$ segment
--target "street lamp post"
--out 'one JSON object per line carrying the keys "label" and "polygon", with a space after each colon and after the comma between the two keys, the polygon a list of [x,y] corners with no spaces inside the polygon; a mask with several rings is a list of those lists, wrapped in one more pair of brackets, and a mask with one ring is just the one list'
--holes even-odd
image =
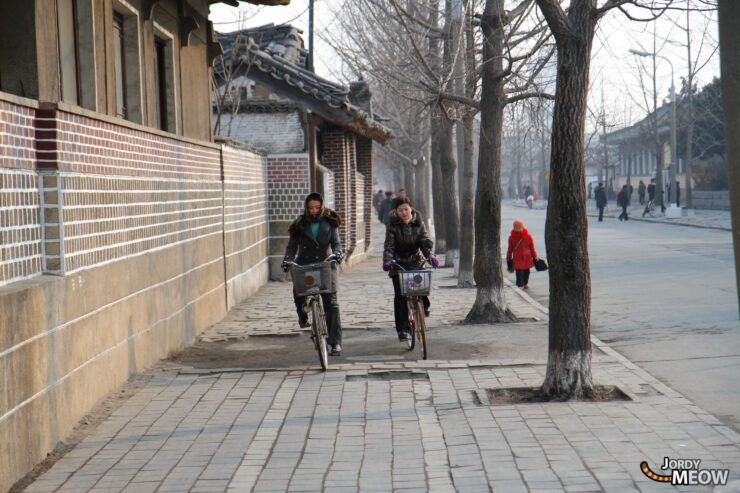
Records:
{"label": "street lamp post", "polygon": [[[674,68],[670,59],[662,55],[633,49],[630,49],[629,52],[638,56],[645,57],[658,57],[663,59],[668,62],[671,68],[671,85],[670,90],[671,112],[671,162],[669,166],[669,180],[671,208],[677,203],[677,190],[676,186],[677,182],[676,178],[678,166],[677,145],[676,131],[677,133],[676,114],[677,100],[675,92],[674,77]],[[655,109],[656,113],[656,127],[657,125],[657,105]]]}

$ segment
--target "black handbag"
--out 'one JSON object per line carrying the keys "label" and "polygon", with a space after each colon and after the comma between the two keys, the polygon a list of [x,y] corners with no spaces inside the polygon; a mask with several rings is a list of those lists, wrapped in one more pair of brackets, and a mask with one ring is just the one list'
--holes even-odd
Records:
{"label": "black handbag", "polygon": [[548,269],[548,265],[544,259],[539,259],[534,260],[534,266],[537,272],[538,271],[545,271]]}

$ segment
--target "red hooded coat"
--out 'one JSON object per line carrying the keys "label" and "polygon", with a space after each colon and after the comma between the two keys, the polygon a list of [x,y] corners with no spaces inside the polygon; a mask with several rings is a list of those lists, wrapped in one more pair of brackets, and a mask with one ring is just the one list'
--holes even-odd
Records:
{"label": "red hooded coat", "polygon": [[538,258],[534,246],[533,239],[526,229],[523,228],[520,233],[512,229],[508,242],[508,248],[506,258],[507,261],[513,260],[514,269],[521,270],[529,269],[533,267],[533,258]]}

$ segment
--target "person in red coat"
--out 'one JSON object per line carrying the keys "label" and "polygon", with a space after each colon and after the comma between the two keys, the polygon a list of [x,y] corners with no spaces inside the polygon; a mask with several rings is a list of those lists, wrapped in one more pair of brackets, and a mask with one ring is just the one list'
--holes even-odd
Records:
{"label": "person in red coat", "polygon": [[533,238],[524,227],[524,222],[520,219],[516,219],[513,224],[513,229],[508,240],[508,248],[506,257],[508,270],[510,272],[516,271],[516,285],[521,289],[529,289],[528,282],[530,270],[533,266],[533,260],[538,258],[534,245]]}

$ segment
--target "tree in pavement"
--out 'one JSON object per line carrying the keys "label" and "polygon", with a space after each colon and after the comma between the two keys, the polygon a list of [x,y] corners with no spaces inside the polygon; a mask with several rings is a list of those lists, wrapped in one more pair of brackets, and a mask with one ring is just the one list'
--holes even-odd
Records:
{"label": "tree in pavement", "polygon": [[575,396],[592,393],[590,324],[591,284],[587,240],[586,195],[584,153],[584,135],[592,44],[598,21],[609,10],[618,8],[628,16],[634,17],[626,8],[627,4],[652,9],[666,8],[670,1],[640,5],[630,0],[607,0],[599,6],[597,0],[571,0],[566,10],[559,0],[535,0],[556,40],[558,60],[556,90],[552,129],[550,187],[545,233],[545,240],[548,257],[552,259],[549,272],[549,339],[547,371],[541,390],[547,396]]}
{"label": "tree in pavement", "polygon": [[740,229],[740,164],[740,141],[737,137],[740,133],[740,67],[737,63],[737,54],[740,50],[740,4],[735,0],[719,0],[719,26],[722,93],[722,100],[727,148],[728,176],[729,181],[731,216],[732,220],[738,299],[740,303],[740,240],[737,233]]}
{"label": "tree in pavement", "polygon": [[[465,319],[465,323],[492,323],[510,321],[514,318],[505,300],[501,254],[501,200],[502,138],[505,106],[532,97],[549,97],[538,89],[535,80],[549,58],[548,54],[533,62],[533,55],[547,45],[548,37],[538,25],[523,33],[521,26],[534,4],[531,0],[524,0],[508,13],[504,9],[504,0],[487,0],[481,19],[483,42],[482,84],[480,106],[481,118],[477,189],[475,199],[475,247],[474,276],[476,283],[476,299]],[[518,54],[514,55],[517,44],[526,46],[528,40],[532,44]]]}

